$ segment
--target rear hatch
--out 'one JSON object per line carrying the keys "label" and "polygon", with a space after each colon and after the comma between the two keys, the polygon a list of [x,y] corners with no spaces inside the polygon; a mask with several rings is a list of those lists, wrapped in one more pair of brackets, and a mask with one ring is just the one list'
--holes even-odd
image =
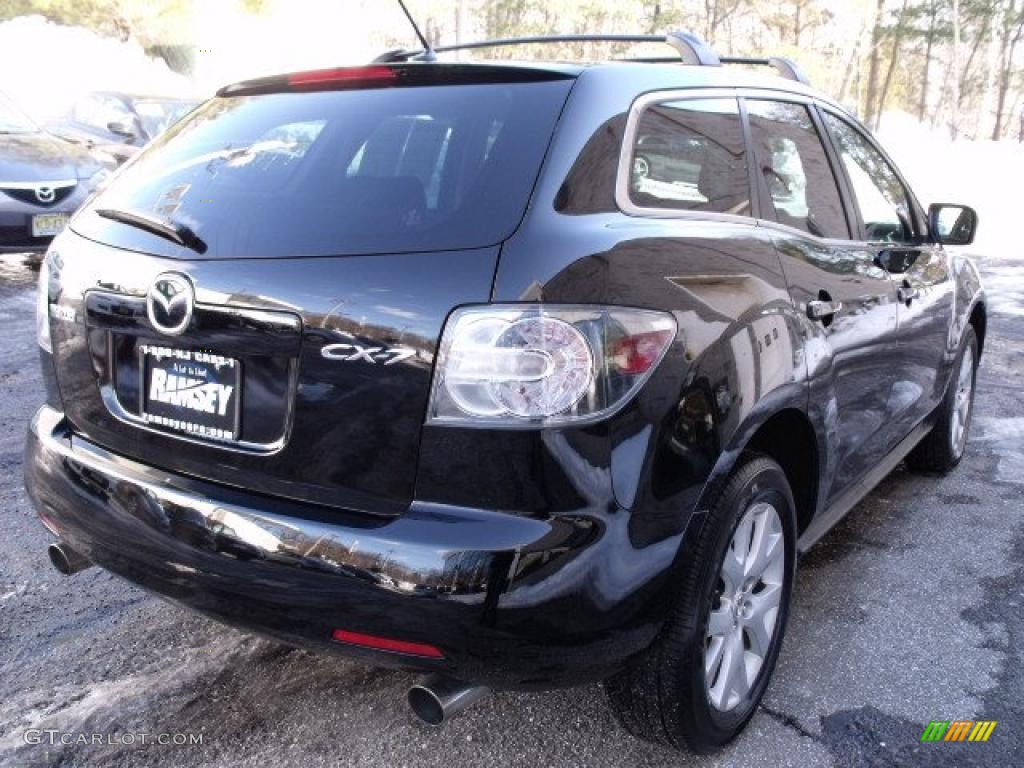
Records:
{"label": "rear hatch", "polygon": [[163,469],[277,495],[380,514],[398,514],[412,500],[420,433],[429,394],[433,358],[445,317],[457,305],[488,301],[500,245],[521,221],[572,80],[568,74],[538,69],[460,65],[402,65],[306,73],[230,86],[166,133],[81,212],[54,248],[50,299],[60,304],[52,329],[59,382],[68,417],[78,432],[98,444]]}

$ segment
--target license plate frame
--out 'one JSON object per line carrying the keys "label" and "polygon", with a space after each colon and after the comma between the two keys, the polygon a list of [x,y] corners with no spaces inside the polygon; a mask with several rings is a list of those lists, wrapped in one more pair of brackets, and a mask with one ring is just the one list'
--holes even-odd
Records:
{"label": "license plate frame", "polygon": [[66,227],[70,217],[68,213],[49,213],[45,214],[34,214],[31,218],[31,227],[32,237],[46,237],[59,235]]}
{"label": "license plate frame", "polygon": [[204,350],[181,349],[154,344],[140,344],[139,349],[140,401],[140,416],[148,425],[189,437],[234,443],[239,441],[241,432],[242,364],[240,360]]}

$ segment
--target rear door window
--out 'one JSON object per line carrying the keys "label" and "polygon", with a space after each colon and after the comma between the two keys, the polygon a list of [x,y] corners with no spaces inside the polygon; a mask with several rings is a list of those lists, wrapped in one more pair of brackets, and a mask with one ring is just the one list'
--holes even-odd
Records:
{"label": "rear door window", "polygon": [[[522,217],[571,83],[570,79],[541,82],[470,84],[268,94],[214,98],[165,133],[98,198],[93,206],[159,214],[191,228],[208,246],[205,258],[307,256],[462,249],[494,245],[512,234]],[[81,233],[120,247],[171,255],[176,247],[148,233],[89,215],[75,221]]]}
{"label": "rear door window", "polygon": [[688,99],[657,104],[647,108],[638,120],[630,170],[629,196],[632,203],[642,208],[706,211],[739,215],[750,215],[750,187],[738,103],[733,99]]}
{"label": "rear door window", "polygon": [[821,238],[850,239],[850,233],[838,186],[821,139],[806,106],[794,103],[749,99],[746,103],[758,171],[771,199],[775,220]]}

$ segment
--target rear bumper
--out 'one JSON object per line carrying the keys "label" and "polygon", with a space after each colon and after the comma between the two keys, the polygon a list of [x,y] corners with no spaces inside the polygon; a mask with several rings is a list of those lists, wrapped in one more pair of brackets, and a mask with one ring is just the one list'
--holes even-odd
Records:
{"label": "rear bumper", "polygon": [[[539,519],[492,511],[414,502],[403,516],[385,519],[264,497],[167,473],[120,457],[73,435],[62,413],[45,405],[33,418],[26,445],[26,487],[44,523],[93,562],[141,586],[221,621],[301,646],[366,658],[374,664],[442,671],[465,680],[498,688],[554,687],[605,678],[652,641],[660,626],[659,592],[679,546],[676,539],[637,552],[629,542],[629,512],[617,509]],[[331,640],[335,628],[433,646],[445,655],[438,660],[361,649]]]}

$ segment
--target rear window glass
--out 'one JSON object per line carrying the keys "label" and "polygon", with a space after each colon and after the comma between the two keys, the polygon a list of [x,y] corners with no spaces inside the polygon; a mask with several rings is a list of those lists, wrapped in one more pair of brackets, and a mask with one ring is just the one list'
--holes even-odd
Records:
{"label": "rear window glass", "polygon": [[[207,246],[207,258],[305,256],[460,249],[496,244],[511,234],[521,220],[571,81],[437,86],[225,97],[208,102],[168,132],[117,178],[92,206],[162,216],[191,229]],[[122,247],[172,255],[178,247],[145,232],[92,215],[75,221],[82,234]]]}
{"label": "rear window glass", "polygon": [[638,121],[631,169],[630,196],[633,203],[642,207],[705,211],[750,216],[750,185],[744,150],[744,143],[737,102],[733,99],[694,99],[660,104],[648,108]]}

